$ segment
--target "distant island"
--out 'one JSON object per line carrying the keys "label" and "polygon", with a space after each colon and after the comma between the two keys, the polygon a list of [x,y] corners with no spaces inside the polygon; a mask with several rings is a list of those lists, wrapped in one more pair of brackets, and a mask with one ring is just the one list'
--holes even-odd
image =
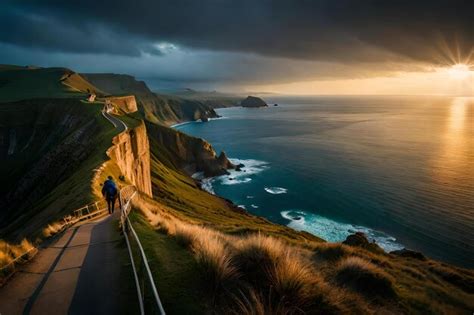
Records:
{"label": "distant island", "polygon": [[267,103],[262,99],[258,97],[250,96],[249,96],[241,102],[241,106],[244,107],[254,108],[261,107],[268,107]]}

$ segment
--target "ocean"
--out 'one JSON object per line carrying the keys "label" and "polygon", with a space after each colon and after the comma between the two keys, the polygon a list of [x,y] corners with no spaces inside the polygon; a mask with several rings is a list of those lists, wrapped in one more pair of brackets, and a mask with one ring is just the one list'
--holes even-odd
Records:
{"label": "ocean", "polygon": [[470,268],[474,268],[474,98],[464,97],[416,96],[278,97],[266,96],[269,108],[225,108],[217,111],[223,117],[206,123],[194,122],[174,127],[185,133],[206,139],[218,151],[224,150],[233,161],[246,165],[241,172],[233,171],[229,175],[203,180],[207,190],[231,200],[252,213],[298,230],[305,230],[329,241],[341,241],[356,231],[361,231],[387,251],[407,248],[422,252],[429,257]]}

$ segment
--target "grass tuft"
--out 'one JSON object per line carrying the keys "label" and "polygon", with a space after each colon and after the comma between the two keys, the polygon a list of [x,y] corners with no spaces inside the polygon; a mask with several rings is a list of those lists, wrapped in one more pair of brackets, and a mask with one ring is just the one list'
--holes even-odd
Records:
{"label": "grass tuft", "polygon": [[204,275],[207,283],[214,293],[220,289],[225,289],[232,286],[232,282],[239,278],[239,274],[237,269],[233,264],[231,254],[222,240],[216,236],[212,236],[207,238],[200,238],[194,249],[196,260]]}
{"label": "grass tuft", "polygon": [[336,280],[339,285],[346,286],[370,296],[391,297],[395,296],[394,281],[392,277],[375,265],[359,257],[350,257],[343,260],[338,266],[336,272]]}
{"label": "grass tuft", "polygon": [[50,237],[56,234],[62,230],[63,226],[63,225],[58,222],[54,222],[52,223],[47,225],[46,228],[43,229],[43,236],[46,238]]}

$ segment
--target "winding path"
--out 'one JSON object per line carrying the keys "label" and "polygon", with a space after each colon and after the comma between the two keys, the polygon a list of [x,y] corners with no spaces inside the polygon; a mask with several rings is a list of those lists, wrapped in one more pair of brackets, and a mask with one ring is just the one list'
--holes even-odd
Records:
{"label": "winding path", "polygon": [[[76,225],[68,229],[58,238],[46,247],[40,250],[36,257],[29,263],[21,267],[8,283],[0,289],[0,315],[29,314],[119,314],[124,300],[138,312],[138,303],[135,291],[129,292],[121,286],[120,279],[127,278],[131,271],[127,257],[126,247],[118,227],[119,209],[111,216],[103,217],[97,220]],[[126,123],[104,111],[101,114],[122,132],[128,129]]]}

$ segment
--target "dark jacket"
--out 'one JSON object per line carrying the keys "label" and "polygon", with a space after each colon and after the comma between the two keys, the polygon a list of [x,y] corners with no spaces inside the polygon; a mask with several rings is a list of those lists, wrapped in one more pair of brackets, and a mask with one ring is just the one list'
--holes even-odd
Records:
{"label": "dark jacket", "polygon": [[102,191],[103,196],[107,198],[105,199],[113,199],[117,196],[118,190],[116,185],[114,181],[109,179],[108,179],[104,182],[103,186]]}

